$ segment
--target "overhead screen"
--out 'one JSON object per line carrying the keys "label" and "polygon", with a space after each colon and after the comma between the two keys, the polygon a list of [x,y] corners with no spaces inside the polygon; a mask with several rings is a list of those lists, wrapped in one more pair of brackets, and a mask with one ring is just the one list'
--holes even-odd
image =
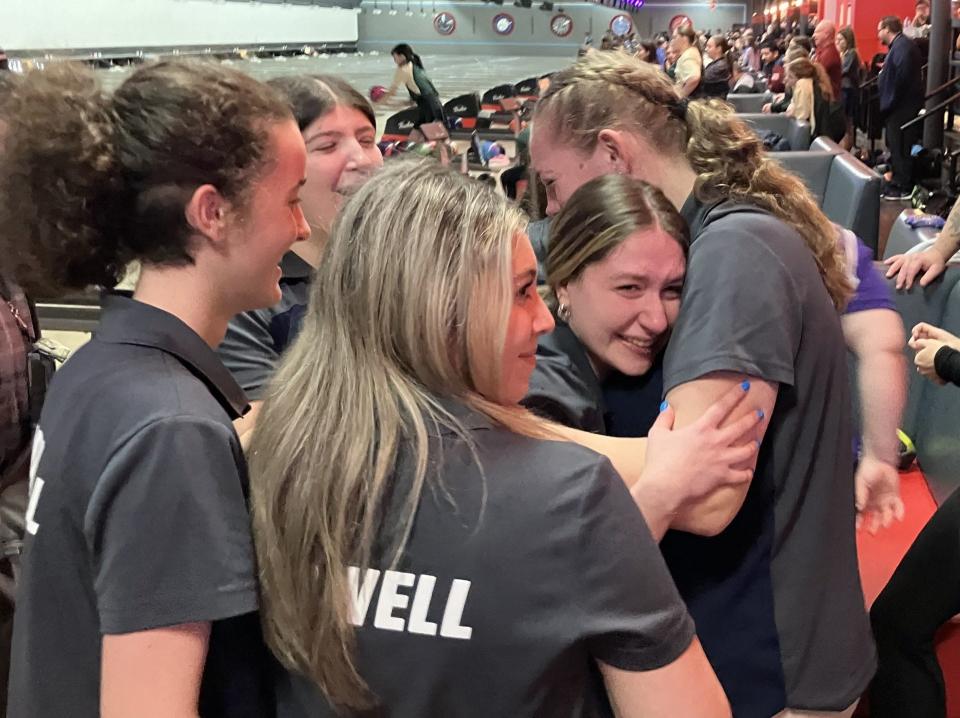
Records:
{"label": "overhead screen", "polygon": [[354,42],[358,39],[357,16],[353,10],[317,6],[226,0],[1,0],[0,5],[0,46],[8,50],[212,46],[290,43]]}

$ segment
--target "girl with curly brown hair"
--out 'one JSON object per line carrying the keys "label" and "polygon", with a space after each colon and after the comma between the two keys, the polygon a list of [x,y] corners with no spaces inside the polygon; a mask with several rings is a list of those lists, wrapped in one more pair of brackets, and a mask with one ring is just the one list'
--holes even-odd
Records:
{"label": "girl with curly brown hair", "polygon": [[[90,74],[64,65],[29,74],[13,91],[6,113],[8,127],[0,159],[0,252],[21,286],[47,297],[92,286],[106,289],[97,333],[55,376],[34,439],[22,577],[18,591],[8,715],[21,717],[166,715],[263,716],[271,711],[264,672],[266,660],[259,628],[257,582],[246,502],[246,466],[232,422],[246,409],[246,397],[214,354],[232,315],[279,301],[280,259],[295,241],[310,235],[298,201],[307,159],[303,139],[284,98],[240,72],[205,64],[158,63],[139,69],[108,97]],[[133,260],[142,266],[133,297],[109,292]]]}

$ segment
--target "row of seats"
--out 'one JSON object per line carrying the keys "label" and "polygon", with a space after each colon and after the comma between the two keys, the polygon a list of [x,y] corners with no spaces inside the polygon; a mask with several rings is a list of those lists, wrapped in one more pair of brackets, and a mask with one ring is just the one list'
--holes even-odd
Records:
{"label": "row of seats", "polygon": [[[960,443],[956,439],[956,424],[960,411],[960,390],[952,386],[940,387],[921,377],[913,368],[913,351],[905,346],[904,351],[907,360],[908,390],[907,400],[901,425],[916,447],[918,463],[935,498],[939,503],[960,485]],[[894,291],[896,307],[904,322],[907,338],[916,323],[924,322],[941,327],[956,335],[960,335],[960,266],[950,266],[943,275],[924,289],[915,284],[911,291]],[[885,258],[906,252],[920,242],[935,237],[936,229],[911,229],[905,222],[908,210],[900,215],[893,225],[884,254]]]}
{"label": "row of seats", "polygon": [[810,146],[809,150],[774,153],[773,157],[785,167],[800,177],[817,199],[824,214],[832,221],[854,232],[877,256],[879,235],[880,198],[882,179],[879,174],[827,137],[818,137]]}

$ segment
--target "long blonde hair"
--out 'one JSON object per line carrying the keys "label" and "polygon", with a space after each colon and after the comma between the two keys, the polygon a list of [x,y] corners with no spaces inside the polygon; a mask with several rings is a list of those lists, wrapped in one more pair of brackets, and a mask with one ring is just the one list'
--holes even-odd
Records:
{"label": "long blonde hair", "polygon": [[[427,440],[445,426],[465,440],[465,430],[437,399],[455,399],[511,430],[528,435],[546,435],[537,420],[522,409],[498,404],[501,359],[512,300],[512,250],[526,223],[519,210],[481,184],[429,162],[393,162],[357,192],[340,212],[316,276],[301,332],[282,361],[259,416],[250,454],[253,525],[261,578],[263,620],[268,643],[284,665],[312,679],[336,706],[366,707],[373,699],[357,670],[353,655],[355,628],[350,621],[348,567],[396,562],[403,550],[423,488],[436,457],[430,455]],[[400,448],[414,475],[408,494],[391,496]],[[395,535],[382,536],[386,497],[403,506],[402,517],[389,516]]]}
{"label": "long blonde hair", "polygon": [[844,270],[842,253],[836,241],[835,229],[801,180],[768,158],[757,135],[735,115],[732,107],[719,100],[680,102],[669,80],[654,67],[624,55],[593,53],[554,75],[550,87],[538,101],[534,121],[548,125],[581,152],[592,153],[603,128],[624,129],[645,137],[650,145],[663,153],[684,155],[697,176],[694,192],[699,201],[709,202],[727,198],[763,208],[800,233],[815,259],[825,286],[837,309],[844,307],[853,289]]}

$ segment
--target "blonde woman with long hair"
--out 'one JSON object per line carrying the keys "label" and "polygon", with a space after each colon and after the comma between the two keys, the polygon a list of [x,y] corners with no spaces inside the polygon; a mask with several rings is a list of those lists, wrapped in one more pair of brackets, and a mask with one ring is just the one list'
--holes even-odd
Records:
{"label": "blonde woman with long hair", "polygon": [[[751,383],[750,396],[731,416],[763,411],[760,454],[748,463],[756,471],[750,483],[721,489],[677,516],[661,546],[671,572],[695,619],[707,653],[738,716],[762,718],[799,711],[849,716],[875,668],[875,654],[858,575],[849,387],[845,346],[838,314],[852,290],[832,225],[801,181],[767,157],[757,136],[722,101],[680,101],[667,78],[628,57],[597,55],[556,74],[536,107],[531,148],[532,162],[548,191],[548,214],[555,214],[581,185],[602,174],[626,174],[657,186],[689,224],[691,243],[680,312],[664,357],[664,391],[681,427],[696,420],[713,400],[747,377]],[[858,508],[873,511],[876,496]],[[574,317],[578,310],[575,301],[567,309]]]}
{"label": "blonde woman with long hair", "polygon": [[[564,441],[519,406],[533,369],[538,336],[553,329],[553,321],[536,290],[536,262],[521,213],[486,187],[433,164],[396,163],[371,180],[344,207],[324,254],[300,335],[285,358],[265,401],[250,456],[253,511],[267,641],[288,671],[278,681],[279,716],[313,716],[377,708],[380,716],[593,716],[608,699],[622,717],[729,716],[731,712],[637,505],[606,458]],[[667,490],[679,479],[669,470],[659,483]],[[718,410],[724,416],[738,400],[733,392]]]}

